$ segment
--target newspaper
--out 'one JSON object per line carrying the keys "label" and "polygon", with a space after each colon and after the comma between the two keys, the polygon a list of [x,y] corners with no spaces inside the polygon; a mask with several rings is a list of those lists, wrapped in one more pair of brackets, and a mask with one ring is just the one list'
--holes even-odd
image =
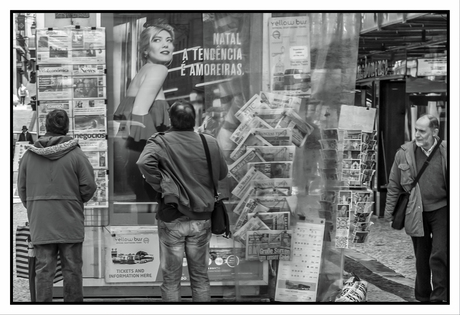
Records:
{"label": "newspaper", "polygon": [[263,206],[268,207],[270,212],[292,212],[290,208],[289,203],[287,199],[291,197],[282,196],[272,195],[270,196],[258,196],[257,198],[257,202]]}
{"label": "newspaper", "polygon": [[259,171],[258,171],[253,167],[247,171],[245,175],[239,182],[232,191],[232,194],[241,199],[249,188],[250,188],[251,183],[264,179],[268,179],[269,178]]}
{"label": "newspaper", "polygon": [[298,97],[288,95],[284,93],[276,93],[261,91],[260,94],[261,101],[267,104],[271,109],[284,108],[292,108],[298,112],[300,109],[302,99]]}
{"label": "newspaper", "polygon": [[106,75],[99,75],[97,76],[76,76],[72,78],[73,80],[72,84],[73,90],[73,99],[86,98],[106,98]]}
{"label": "newspaper", "polygon": [[78,29],[76,28],[71,28],[70,31],[72,42],[72,54],[71,59],[72,63],[88,63],[92,64],[97,63],[105,64],[105,28],[87,27]]}
{"label": "newspaper", "polygon": [[71,74],[74,75],[102,75],[106,74],[106,65],[104,64],[73,64],[75,65],[71,65]]}
{"label": "newspaper", "polygon": [[91,199],[85,205],[85,206],[96,207],[108,207],[108,200],[107,196],[108,188],[108,180],[107,171],[105,170],[100,169],[98,170],[94,170],[95,178],[95,180],[97,187],[96,191]]}
{"label": "newspaper", "polygon": [[37,76],[37,83],[38,86],[37,91],[37,99],[41,101],[42,100],[47,100],[68,99],[72,98],[72,81],[70,76],[64,75],[52,75],[48,76]]}
{"label": "newspaper", "polygon": [[270,260],[291,261],[293,252],[292,230],[287,230],[283,231],[248,231],[246,235],[246,260],[257,260],[261,261]]}
{"label": "newspaper", "polygon": [[258,170],[270,178],[292,178],[292,170],[293,162],[289,161],[283,162],[278,161],[276,162],[248,162],[248,168],[255,167],[256,170]]}
{"label": "newspaper", "polygon": [[255,212],[251,213],[247,214],[248,219],[249,219],[256,216],[260,218],[270,229],[271,230],[289,230],[290,226],[290,212]]}
{"label": "newspaper", "polygon": [[291,129],[287,128],[266,129],[262,129],[254,128],[256,129],[252,129],[253,133],[256,135],[260,136],[265,140],[271,144],[273,146],[279,146],[292,145],[293,137],[293,133]]}
{"label": "newspaper", "polygon": [[50,112],[56,109],[60,109],[66,111],[69,117],[73,117],[72,108],[72,102],[69,100],[43,100],[45,101],[40,101],[37,107],[38,115],[43,114],[45,115]]}
{"label": "newspaper", "polygon": [[82,132],[78,133],[75,133],[74,136],[75,139],[78,139],[79,143],[80,146],[83,151],[106,151],[107,149],[107,134],[104,132],[91,132],[87,133]]}
{"label": "newspaper", "polygon": [[245,153],[247,145],[248,146],[271,146],[271,144],[263,138],[259,136],[254,133],[253,129],[251,129],[244,137],[242,141],[239,144],[232,152],[230,155],[230,158],[236,161],[237,160]]}
{"label": "newspaper", "polygon": [[265,212],[269,210],[267,207],[261,205],[254,199],[249,199],[247,203],[245,205],[235,224],[233,228],[233,233],[234,233],[240,229],[248,220],[248,214],[253,213]]}
{"label": "newspaper", "polygon": [[284,115],[278,122],[275,128],[288,128],[292,129],[293,137],[292,135],[292,140],[295,145],[299,147],[303,146],[306,142],[307,138],[313,131],[314,127],[301,118],[293,109],[287,109]]}
{"label": "newspaper", "polygon": [[254,112],[254,115],[258,116],[260,118],[273,128],[275,128],[280,120],[282,119],[285,114],[286,109],[280,109],[282,108],[278,109],[259,109]]}
{"label": "newspaper", "polygon": [[18,171],[19,165],[19,163],[22,157],[27,150],[29,145],[30,145],[28,141],[18,141],[15,143],[15,147],[13,161],[13,171]]}
{"label": "newspaper", "polygon": [[84,151],[84,152],[94,169],[103,168],[107,168],[107,152],[105,151]]}
{"label": "newspaper", "polygon": [[265,177],[268,179],[263,179],[256,181],[254,181],[250,184],[255,188],[254,193],[255,197],[266,196],[290,196],[292,193],[292,189],[293,183],[292,179],[280,178],[269,178]]}
{"label": "newspaper", "polygon": [[235,118],[237,118],[242,123],[253,118],[255,110],[263,108],[269,108],[267,104],[262,102],[259,96],[260,95],[255,94],[252,98],[241,107],[235,114]]}
{"label": "newspaper", "polygon": [[58,29],[54,30],[44,29],[40,29],[36,31],[36,36],[38,44],[37,47],[37,63],[63,63],[68,64],[70,63],[71,45],[70,35],[68,29]]}
{"label": "newspaper", "polygon": [[246,236],[248,231],[265,230],[269,230],[269,228],[258,218],[256,217],[249,220],[239,229],[233,234],[233,238],[234,240],[239,242],[244,245],[246,245]]}
{"label": "newspaper", "polygon": [[267,162],[272,161],[293,161],[295,156],[295,146],[291,145],[292,146],[247,146],[247,150],[254,148],[259,155]]}
{"label": "newspaper", "polygon": [[104,115],[94,114],[82,115],[78,113],[74,113],[74,133],[95,133],[93,132],[101,133],[99,132],[107,133],[106,119]]}
{"label": "newspaper", "polygon": [[72,70],[72,65],[68,64],[41,64],[36,66],[37,72],[37,76],[53,75],[57,75],[70,76],[72,73],[71,68]]}
{"label": "newspaper", "polygon": [[255,188],[250,183],[250,186],[244,193],[236,206],[234,207],[233,212],[238,215],[240,215],[244,207],[249,200],[250,199],[255,195]]}
{"label": "newspaper", "polygon": [[90,114],[105,115],[107,110],[106,103],[107,102],[103,99],[78,99],[80,100],[75,100],[72,102],[73,106],[73,115],[88,115]]}
{"label": "newspaper", "polygon": [[247,164],[247,163],[252,162],[262,162],[264,161],[258,154],[254,149],[248,149],[242,156],[228,167],[229,173],[236,181],[240,181],[245,175],[248,169]]}
{"label": "newspaper", "polygon": [[269,129],[273,128],[264,121],[258,117],[253,117],[253,118],[249,120],[245,120],[245,122],[242,122],[235,130],[230,137],[230,139],[238,145],[244,138],[244,136],[248,134],[252,128],[262,128]]}
{"label": "newspaper", "polygon": [[90,53],[86,50],[73,50],[71,53],[71,62],[81,64],[79,63],[94,64],[104,64],[105,62],[106,54],[106,50],[104,49],[96,49],[93,54]]}

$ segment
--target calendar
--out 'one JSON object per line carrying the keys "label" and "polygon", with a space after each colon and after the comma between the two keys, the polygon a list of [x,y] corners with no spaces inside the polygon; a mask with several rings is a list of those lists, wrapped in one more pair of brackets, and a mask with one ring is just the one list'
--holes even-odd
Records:
{"label": "calendar", "polygon": [[275,300],[289,302],[316,302],[316,299],[322,252],[325,223],[325,219],[319,219],[306,220],[301,222],[297,222],[293,234],[293,253],[291,261],[280,261],[279,264],[277,281],[276,286]]}

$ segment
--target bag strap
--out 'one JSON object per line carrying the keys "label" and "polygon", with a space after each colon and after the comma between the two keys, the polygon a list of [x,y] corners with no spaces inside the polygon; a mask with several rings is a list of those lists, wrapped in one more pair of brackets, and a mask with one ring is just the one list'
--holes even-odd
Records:
{"label": "bag strap", "polygon": [[421,169],[418,173],[412,185],[412,187],[416,187],[415,186],[423,173],[429,164],[431,159],[439,146],[440,146],[441,142],[442,142],[440,138],[433,150],[427,158],[424,163]]}
{"label": "bag strap", "polygon": [[206,156],[206,158],[210,175],[211,181],[213,184],[214,194],[216,202],[218,199],[218,195],[215,184],[214,183],[213,177],[213,173],[210,156],[209,150],[206,139],[205,138],[203,134],[199,134],[200,137],[202,141]]}

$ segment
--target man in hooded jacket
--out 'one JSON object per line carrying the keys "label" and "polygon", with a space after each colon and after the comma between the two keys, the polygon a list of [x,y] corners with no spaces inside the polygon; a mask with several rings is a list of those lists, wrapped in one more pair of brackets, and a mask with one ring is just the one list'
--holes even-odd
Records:
{"label": "man in hooded jacket", "polygon": [[36,302],[51,302],[53,297],[53,281],[56,268],[58,251],[60,255],[64,282],[64,302],[83,302],[82,271],[82,244],[84,240],[84,203],[90,200],[96,189],[93,168],[78,144],[78,140],[66,135],[69,127],[69,119],[65,110],[55,110],[47,114],[46,121],[46,127],[47,133],[32,145],[28,147],[19,164],[18,177],[18,184],[19,196],[27,212],[30,227],[31,239],[34,246],[36,258]]}

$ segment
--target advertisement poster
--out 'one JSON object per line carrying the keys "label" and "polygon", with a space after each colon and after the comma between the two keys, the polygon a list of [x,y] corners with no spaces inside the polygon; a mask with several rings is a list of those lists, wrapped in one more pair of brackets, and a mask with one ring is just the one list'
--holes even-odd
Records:
{"label": "advertisement poster", "polygon": [[138,282],[152,282],[156,280],[159,270],[160,263],[158,243],[158,234],[156,229],[144,229],[141,227],[111,227],[111,234],[109,242],[107,246],[106,254],[105,281],[108,283],[118,283],[125,282],[129,283]]}
{"label": "advertisement poster", "polygon": [[299,16],[295,17],[284,17],[270,18],[269,23],[270,73],[271,91],[284,91],[288,94],[293,95],[305,95],[311,93],[311,76],[309,19],[305,16]]}
{"label": "advertisement poster", "polygon": [[312,220],[306,220],[302,222],[297,222],[293,235],[293,256],[291,261],[280,261],[279,263],[275,297],[275,301],[294,302],[316,302],[319,275],[321,260],[325,219],[314,219]]}

